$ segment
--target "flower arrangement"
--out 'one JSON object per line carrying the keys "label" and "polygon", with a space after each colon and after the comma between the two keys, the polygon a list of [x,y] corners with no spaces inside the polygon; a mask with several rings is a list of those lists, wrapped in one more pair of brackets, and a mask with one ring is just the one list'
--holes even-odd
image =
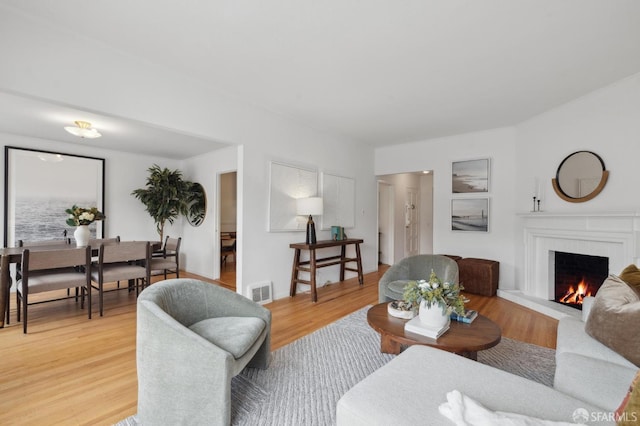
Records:
{"label": "flower arrangement", "polygon": [[105,219],[105,215],[101,212],[95,207],[88,208],[83,208],[74,205],[69,209],[64,210],[70,217],[66,220],[66,224],[70,226],[89,225],[95,221],[101,220]]}
{"label": "flower arrangement", "polygon": [[457,284],[452,284],[448,282],[442,283],[433,270],[432,270],[428,281],[424,280],[419,280],[411,281],[404,287],[403,299],[407,302],[412,304],[416,310],[423,300],[429,308],[433,305],[437,305],[442,309],[443,314],[447,315],[454,311],[462,316],[465,311],[464,305],[468,300],[459,293],[464,288]]}

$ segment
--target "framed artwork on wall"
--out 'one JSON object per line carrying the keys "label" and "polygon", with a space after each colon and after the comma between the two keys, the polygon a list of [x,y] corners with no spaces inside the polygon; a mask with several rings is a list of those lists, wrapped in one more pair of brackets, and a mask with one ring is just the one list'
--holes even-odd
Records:
{"label": "framed artwork on wall", "polygon": [[270,183],[268,232],[305,231],[307,220],[301,221],[297,215],[296,200],[300,198],[316,197],[318,193],[318,175],[317,171],[272,161],[270,168]]}
{"label": "framed artwork on wall", "polygon": [[476,193],[489,192],[490,166],[490,160],[487,158],[480,159],[452,162],[452,193]]}
{"label": "framed artwork on wall", "polygon": [[[86,208],[95,207],[104,213],[104,187],[105,159],[17,147],[5,146],[4,225],[4,246],[8,247],[17,245],[18,240],[31,241],[58,239],[73,235],[74,229],[65,223],[68,216],[64,211],[75,205]],[[92,238],[102,238],[104,231],[104,221],[96,221],[89,226]]]}
{"label": "framed artwork on wall", "polygon": [[480,232],[488,232],[489,228],[489,198],[459,198],[451,200],[451,231]]}
{"label": "framed artwork on wall", "polygon": [[323,212],[321,229],[328,230],[335,226],[339,226],[343,228],[353,228],[355,225],[355,179],[336,175],[328,173],[322,173],[322,194],[324,210]]}

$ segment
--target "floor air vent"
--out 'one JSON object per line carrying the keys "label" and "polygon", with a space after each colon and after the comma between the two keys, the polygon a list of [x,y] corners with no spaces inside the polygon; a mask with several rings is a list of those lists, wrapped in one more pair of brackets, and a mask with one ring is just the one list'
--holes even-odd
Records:
{"label": "floor air vent", "polygon": [[272,302],[272,290],[270,281],[257,282],[259,283],[250,284],[248,288],[248,297],[252,300],[257,303],[263,304]]}

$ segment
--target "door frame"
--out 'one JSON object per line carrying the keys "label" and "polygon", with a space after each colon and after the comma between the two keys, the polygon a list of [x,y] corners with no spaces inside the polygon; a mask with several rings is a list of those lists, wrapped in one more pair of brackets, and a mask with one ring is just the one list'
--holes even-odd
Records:
{"label": "door frame", "polygon": [[[377,198],[378,210],[377,218],[378,224],[378,232],[387,233],[386,244],[380,248],[381,242],[379,238],[376,244],[378,256],[378,262],[381,262],[380,255],[385,249],[388,264],[391,265],[395,262],[395,254],[394,250],[395,232],[394,222],[395,214],[395,190],[393,184],[383,180],[378,180],[378,194]],[[381,191],[385,192],[389,201],[386,206],[381,205],[380,200],[380,196]],[[380,223],[380,214],[381,208],[386,209],[387,223]]]}
{"label": "door frame", "polygon": [[[404,244],[404,250],[403,257],[407,257],[416,255],[420,253],[420,239],[421,235],[420,218],[420,188],[417,188],[408,186],[405,188],[404,207],[405,221]],[[410,250],[411,243],[410,241],[411,229],[415,234],[415,246],[413,251]],[[407,223],[409,215],[413,219]],[[414,198],[412,203],[410,198]]]}
{"label": "door frame", "polygon": [[[236,212],[238,211],[238,204],[237,200],[238,194],[238,181],[237,179],[238,173],[237,169],[216,172],[216,189],[215,206],[216,216],[214,236],[216,243],[214,249],[214,279],[219,280],[221,273],[221,266],[220,262],[221,252],[221,220],[222,200],[221,179],[221,175],[232,173],[236,172]],[[236,267],[236,289],[237,287],[237,277],[239,261],[238,259],[240,255],[239,250],[236,250],[234,260]],[[236,213],[236,233],[238,232],[238,218]]]}

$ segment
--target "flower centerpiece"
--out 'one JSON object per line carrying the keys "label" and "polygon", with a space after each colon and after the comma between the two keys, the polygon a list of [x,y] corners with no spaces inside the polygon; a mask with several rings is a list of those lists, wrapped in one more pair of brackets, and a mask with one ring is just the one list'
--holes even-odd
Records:
{"label": "flower centerpiece", "polygon": [[69,216],[66,221],[66,224],[70,226],[76,226],[76,229],[74,233],[74,237],[76,241],[76,245],[79,247],[87,246],[89,241],[90,232],[87,226],[96,221],[105,219],[105,215],[95,207],[87,208],[82,208],[74,205],[69,209],[64,210]]}
{"label": "flower centerpiece", "polygon": [[66,222],[67,225],[72,226],[89,225],[95,221],[101,220],[105,219],[105,215],[101,212],[95,207],[87,208],[83,208],[73,205],[70,209],[66,209],[65,212],[70,215]]}
{"label": "flower centerpiece", "polygon": [[[463,315],[465,311],[464,305],[467,299],[459,293],[464,288],[457,284],[452,284],[448,282],[442,282],[432,269],[428,282],[427,280],[416,280],[408,282],[404,289],[403,298],[406,302],[411,303],[414,309],[420,308],[420,316],[422,320],[426,315],[426,310],[432,311],[434,315],[439,315],[448,321],[449,315],[453,312]],[[436,313],[436,306],[440,312]]]}

